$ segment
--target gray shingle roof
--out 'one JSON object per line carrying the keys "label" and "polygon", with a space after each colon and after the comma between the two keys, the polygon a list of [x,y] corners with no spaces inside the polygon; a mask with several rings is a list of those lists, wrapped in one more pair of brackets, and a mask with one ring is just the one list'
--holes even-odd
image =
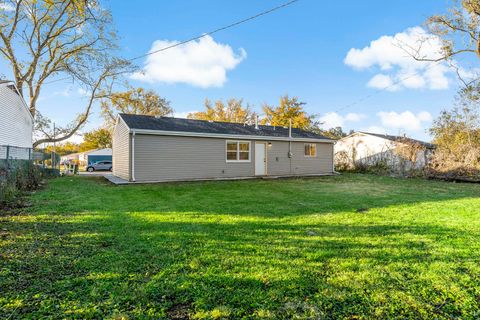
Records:
{"label": "gray shingle roof", "polygon": [[358,132],[360,133],[374,136],[386,139],[392,141],[396,142],[399,141],[399,142],[404,141],[408,141],[412,143],[417,143],[427,148],[434,149],[435,145],[430,143],[410,138],[403,136],[396,136],[383,134],[364,132]]}
{"label": "gray shingle roof", "polygon": [[[264,137],[279,137],[288,138],[288,128],[260,125],[258,129],[251,125],[246,125],[238,123],[198,120],[167,117],[157,117],[141,115],[125,114],[119,114],[130,129],[147,130],[170,131],[190,133],[220,134],[231,135],[255,136]],[[292,128],[292,138],[299,138],[332,140],[324,136],[311,132],[295,128]]]}

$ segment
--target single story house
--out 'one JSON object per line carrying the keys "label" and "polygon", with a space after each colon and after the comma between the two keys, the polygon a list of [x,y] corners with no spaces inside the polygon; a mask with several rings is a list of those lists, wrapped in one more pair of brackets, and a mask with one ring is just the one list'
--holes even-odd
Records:
{"label": "single story house", "polygon": [[295,176],[329,174],[333,174],[333,147],[334,141],[323,136],[296,128],[291,128],[198,120],[125,114],[119,114],[113,135],[113,175],[132,182],[153,182],[191,180],[244,178],[262,176]]}
{"label": "single story house", "polygon": [[335,145],[335,163],[337,168],[348,168],[360,164],[369,165],[373,165],[381,163],[386,165],[393,169],[398,169],[403,170],[423,168],[428,162],[435,148],[434,144],[402,136],[397,136],[365,132],[356,132],[337,141]]}
{"label": "single story house", "polygon": [[32,153],[32,140],[34,120],[26,103],[15,84],[11,81],[0,80],[0,159],[31,159]]}
{"label": "single story house", "polygon": [[68,161],[74,161],[79,163],[79,164],[84,166],[92,164],[99,161],[112,161],[112,148],[104,148],[102,149],[95,149],[83,152],[70,154],[61,157],[61,163]]}

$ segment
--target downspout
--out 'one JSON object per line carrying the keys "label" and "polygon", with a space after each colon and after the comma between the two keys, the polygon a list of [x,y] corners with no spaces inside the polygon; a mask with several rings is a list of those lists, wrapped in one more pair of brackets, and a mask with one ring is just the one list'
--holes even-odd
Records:
{"label": "downspout", "polygon": [[132,134],[132,158],[131,156],[132,168],[131,172],[132,174],[132,181],[135,182],[135,132],[133,129]]}
{"label": "downspout", "polygon": [[335,173],[335,158],[334,160],[335,154],[335,145],[337,142],[336,140],[332,145],[332,173]]}
{"label": "downspout", "polygon": [[292,130],[292,122],[290,118],[289,121],[289,147],[288,156],[289,160],[290,174],[292,174],[292,155],[291,148]]}

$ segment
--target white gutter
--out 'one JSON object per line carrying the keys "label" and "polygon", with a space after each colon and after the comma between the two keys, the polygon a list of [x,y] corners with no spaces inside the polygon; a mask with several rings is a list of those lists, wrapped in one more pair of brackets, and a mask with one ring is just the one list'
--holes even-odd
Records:
{"label": "white gutter", "polygon": [[303,138],[283,137],[263,136],[241,135],[224,134],[206,133],[187,132],[179,131],[150,130],[148,129],[130,129],[131,133],[135,132],[137,134],[159,135],[170,136],[200,137],[216,138],[235,139],[255,140],[268,141],[270,140],[275,141],[289,141],[310,142],[331,143],[335,143],[335,140],[325,139]]}
{"label": "white gutter", "polygon": [[135,182],[135,147],[135,130],[133,130],[132,133],[132,157],[131,155],[132,168],[131,173],[132,171],[132,181]]}
{"label": "white gutter", "polygon": [[292,133],[292,122],[290,118],[289,120],[289,132],[288,130],[289,137],[289,141],[288,156],[287,154],[289,161],[289,171],[291,175],[292,173],[292,159],[293,155],[291,151],[291,147]]}

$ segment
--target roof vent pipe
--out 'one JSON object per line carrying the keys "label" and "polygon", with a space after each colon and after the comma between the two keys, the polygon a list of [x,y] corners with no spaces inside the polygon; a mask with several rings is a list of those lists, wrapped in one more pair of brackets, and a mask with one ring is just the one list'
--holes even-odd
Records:
{"label": "roof vent pipe", "polygon": [[290,117],[289,122],[289,138],[292,138],[292,121]]}
{"label": "roof vent pipe", "polygon": [[257,129],[259,129],[258,124],[258,115],[255,115],[255,129],[259,130]]}

